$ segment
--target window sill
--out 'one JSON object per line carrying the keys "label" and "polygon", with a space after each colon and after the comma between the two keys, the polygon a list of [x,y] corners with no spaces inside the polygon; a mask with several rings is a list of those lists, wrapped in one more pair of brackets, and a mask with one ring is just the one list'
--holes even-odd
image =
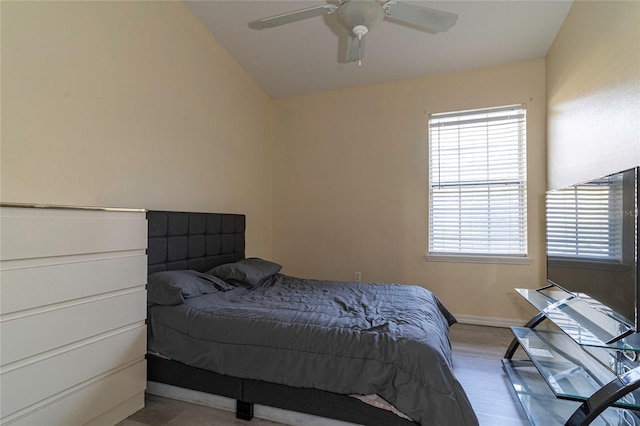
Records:
{"label": "window sill", "polygon": [[494,256],[472,255],[439,254],[425,254],[425,259],[430,262],[453,262],[472,263],[495,264],[510,264],[527,265],[531,263],[532,259],[527,256]]}

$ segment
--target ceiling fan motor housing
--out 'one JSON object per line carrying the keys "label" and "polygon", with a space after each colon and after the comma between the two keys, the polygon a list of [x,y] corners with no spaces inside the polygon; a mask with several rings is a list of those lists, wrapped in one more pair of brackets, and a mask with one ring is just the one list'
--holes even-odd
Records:
{"label": "ceiling fan motor housing", "polygon": [[350,0],[340,6],[336,13],[339,21],[349,32],[352,35],[357,36],[359,35],[354,33],[354,28],[358,26],[363,26],[370,30],[382,20],[384,16],[384,12],[382,7],[376,0]]}

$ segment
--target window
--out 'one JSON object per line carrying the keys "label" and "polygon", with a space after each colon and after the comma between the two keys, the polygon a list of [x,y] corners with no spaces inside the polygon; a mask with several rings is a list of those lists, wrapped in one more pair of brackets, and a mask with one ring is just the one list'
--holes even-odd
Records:
{"label": "window", "polygon": [[548,256],[570,259],[586,258],[619,263],[622,259],[622,243],[623,215],[618,213],[623,212],[623,202],[622,175],[578,185],[565,189],[549,192],[547,196],[547,248]]}
{"label": "window", "polygon": [[527,256],[526,179],[526,110],[523,105],[429,115],[429,246],[427,258],[477,261],[498,260],[518,262]]}

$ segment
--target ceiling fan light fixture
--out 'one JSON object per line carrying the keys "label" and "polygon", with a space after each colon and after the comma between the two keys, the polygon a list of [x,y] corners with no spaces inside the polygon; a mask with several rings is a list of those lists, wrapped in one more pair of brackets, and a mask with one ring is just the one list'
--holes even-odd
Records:
{"label": "ceiling fan light fixture", "polygon": [[354,35],[358,37],[359,40],[361,40],[363,36],[367,34],[369,30],[368,30],[367,26],[363,25],[357,25],[353,27],[352,31]]}
{"label": "ceiling fan light fixture", "polygon": [[382,20],[385,14],[381,4],[373,0],[349,0],[340,6],[336,13],[338,19],[347,30],[357,37],[359,35],[354,32],[355,28],[363,26],[366,27],[367,32],[370,30]]}

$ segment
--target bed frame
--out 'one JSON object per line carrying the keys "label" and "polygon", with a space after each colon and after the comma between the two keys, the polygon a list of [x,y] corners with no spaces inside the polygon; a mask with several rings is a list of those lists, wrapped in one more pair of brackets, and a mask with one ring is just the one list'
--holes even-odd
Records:
{"label": "bed frame", "polygon": [[[371,406],[353,397],[309,388],[300,388],[256,380],[228,376],[147,354],[147,380],[236,399],[236,418],[250,420],[253,416],[253,404],[260,404],[370,426],[416,426],[417,423],[404,419],[388,411]],[[184,212],[149,211],[147,215],[148,223],[148,274],[159,271],[191,269],[203,272],[221,264],[238,261],[245,257],[245,240],[246,216],[239,214],[194,213]]]}

